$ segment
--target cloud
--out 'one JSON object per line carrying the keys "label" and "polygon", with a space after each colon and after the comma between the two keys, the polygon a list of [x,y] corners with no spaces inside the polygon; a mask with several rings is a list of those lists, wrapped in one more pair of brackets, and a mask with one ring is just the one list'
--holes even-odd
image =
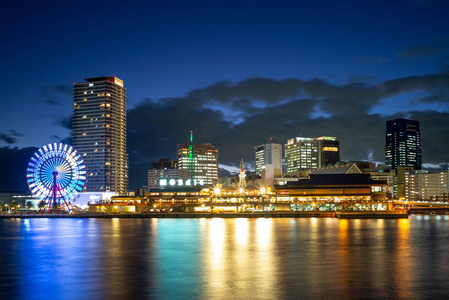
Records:
{"label": "cloud", "polygon": [[70,85],[53,85],[49,86],[45,86],[41,88],[40,95],[44,97],[46,97],[53,94],[62,94],[71,96],[73,91],[73,87]]}
{"label": "cloud", "polygon": [[391,60],[390,59],[384,56],[376,56],[378,57],[370,56],[361,56],[359,57],[355,57],[353,60],[353,64],[358,65],[375,65],[387,63]]}
{"label": "cloud", "polygon": [[346,84],[332,84],[322,79],[304,80],[292,78],[281,80],[266,78],[251,78],[238,82],[222,81],[191,92],[182,97],[154,100],[146,99],[134,108],[128,111],[128,146],[130,158],[130,182],[139,182],[144,186],[146,179],[146,171],[152,162],[164,157],[176,158],[176,144],[188,143],[189,133],[193,129],[195,143],[210,143],[219,148],[219,162],[224,165],[237,166],[241,158],[250,163],[254,162],[254,147],[265,142],[271,137],[275,143],[285,144],[288,139],[298,136],[312,137],[326,135],[337,136],[341,142],[342,160],[367,160],[384,161],[385,121],[392,118],[411,117],[421,122],[422,130],[424,162],[440,162],[449,160],[445,150],[449,147],[449,143],[441,138],[447,135],[449,116],[447,112],[427,111],[418,111],[405,107],[403,112],[390,111],[384,115],[370,113],[371,109],[385,99],[395,96],[418,92],[432,93],[436,90],[447,99],[449,83],[449,75],[439,74],[430,75],[407,77],[376,83],[353,80]]}
{"label": "cloud", "polygon": [[424,57],[431,57],[436,55],[442,52],[444,49],[443,45],[435,44],[433,45],[416,45],[404,50],[404,51],[396,54],[397,59],[412,59]]}
{"label": "cloud", "polygon": [[17,137],[19,137],[23,135],[14,130],[10,130],[6,133],[4,132],[0,132],[0,141],[3,141],[10,145],[15,144],[17,141]]}
{"label": "cloud", "polygon": [[48,98],[46,102],[51,105],[60,105],[61,103],[61,101],[57,99],[53,98]]}
{"label": "cloud", "polygon": [[41,88],[40,92],[40,96],[41,96],[46,99],[46,103],[52,105],[60,105],[65,100],[62,100],[66,97],[67,101],[71,101],[72,93],[74,88],[70,85],[54,85],[52,86],[45,86]]}
{"label": "cloud", "polygon": [[68,116],[52,116],[54,120],[53,124],[56,125],[57,125],[70,130],[72,129],[72,116],[70,115]]}
{"label": "cloud", "polygon": [[[400,107],[402,111],[387,111],[382,114],[371,113],[373,107],[393,101],[399,96],[410,97],[409,104],[416,99],[411,93],[419,94],[424,108],[429,103],[438,103],[449,100],[449,74],[441,73],[406,77],[380,82],[375,82],[369,78],[352,78],[348,83],[335,84],[322,79],[303,80],[295,78],[279,80],[255,77],[236,82],[223,81],[193,90],[182,97],[155,99],[147,98],[127,112],[127,138],[130,173],[130,189],[146,185],[148,170],[153,162],[165,156],[176,160],[176,144],[188,143],[190,130],[194,130],[194,143],[210,143],[219,148],[219,162],[223,173],[227,166],[237,167],[242,157],[249,166],[254,164],[254,147],[267,142],[271,137],[275,143],[285,144],[288,139],[298,136],[313,137],[326,135],[335,136],[340,140],[342,160],[365,160],[384,161],[385,121],[396,118],[412,118],[421,122],[421,127],[424,163],[432,163],[436,164],[449,161],[448,151],[449,141],[444,138],[448,135],[449,121],[449,109],[439,111],[431,110],[419,111],[416,105]],[[20,134],[13,131],[0,134],[0,139],[12,145]],[[71,116],[55,118],[55,124],[71,129]],[[19,149],[0,148],[3,152],[2,161],[10,159]],[[3,173],[17,172],[12,164],[9,169],[2,164]],[[61,140],[60,136],[53,136],[54,140]],[[23,152],[20,160],[25,161]],[[63,141],[70,143],[70,138]]]}
{"label": "cloud", "polygon": [[0,148],[0,159],[2,166],[2,172],[0,172],[0,191],[19,192],[24,192],[28,190],[28,187],[26,182],[27,166],[32,156],[37,150],[37,148],[29,147],[31,148],[24,148],[20,149],[16,148],[2,147],[4,148]]}

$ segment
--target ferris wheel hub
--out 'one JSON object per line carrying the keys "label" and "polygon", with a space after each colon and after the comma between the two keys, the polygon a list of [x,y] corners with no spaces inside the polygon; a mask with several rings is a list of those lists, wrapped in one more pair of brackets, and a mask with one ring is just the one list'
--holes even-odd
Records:
{"label": "ferris wheel hub", "polygon": [[60,143],[54,143],[42,147],[32,156],[27,169],[27,181],[30,189],[34,197],[39,198],[47,202],[50,210],[51,203],[60,206],[64,202],[69,209],[68,202],[74,198],[78,192],[82,192],[87,176],[86,168],[82,158],[75,149],[68,145]]}

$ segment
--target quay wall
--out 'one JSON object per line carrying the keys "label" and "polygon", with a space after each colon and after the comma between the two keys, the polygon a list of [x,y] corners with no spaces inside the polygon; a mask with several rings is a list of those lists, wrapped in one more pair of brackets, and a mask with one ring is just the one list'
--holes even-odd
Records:
{"label": "quay wall", "polygon": [[0,218],[313,218],[330,218],[335,217],[335,212],[261,212],[259,213],[116,213],[118,214],[110,213],[106,214],[100,213],[72,214],[62,214],[42,213],[30,214],[26,213],[14,214],[0,214]]}

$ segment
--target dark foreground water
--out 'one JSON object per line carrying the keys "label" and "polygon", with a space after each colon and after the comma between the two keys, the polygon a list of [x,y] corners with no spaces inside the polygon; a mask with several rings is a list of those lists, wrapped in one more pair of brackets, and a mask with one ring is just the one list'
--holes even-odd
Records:
{"label": "dark foreground water", "polygon": [[368,298],[383,299],[387,298],[406,299],[420,298],[435,299],[449,298],[449,216],[412,216],[407,220],[345,220],[331,219],[126,219],[0,219],[0,299],[263,299],[278,299],[331,298],[335,299]]}

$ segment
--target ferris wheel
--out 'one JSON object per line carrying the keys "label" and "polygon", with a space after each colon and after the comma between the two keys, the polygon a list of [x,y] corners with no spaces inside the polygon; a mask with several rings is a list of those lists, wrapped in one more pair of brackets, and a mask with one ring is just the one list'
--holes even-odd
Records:
{"label": "ferris wheel", "polygon": [[59,143],[52,143],[44,146],[34,153],[28,165],[27,172],[27,181],[33,196],[45,201],[48,205],[48,210],[52,205],[61,206],[64,204],[70,210],[69,204],[76,194],[82,190],[86,181],[86,168],[83,160],[76,150],[67,144]]}

